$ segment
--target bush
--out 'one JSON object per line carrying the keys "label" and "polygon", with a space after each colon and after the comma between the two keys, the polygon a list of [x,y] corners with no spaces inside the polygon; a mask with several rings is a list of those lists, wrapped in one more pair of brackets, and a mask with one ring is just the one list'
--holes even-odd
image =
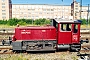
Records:
{"label": "bush", "polygon": [[[87,24],[87,19],[81,19],[82,21],[81,25],[82,24],[83,25]],[[90,20],[89,18],[88,23],[90,26]]]}
{"label": "bush", "polygon": [[12,18],[14,19],[4,20],[0,20],[0,24],[4,24],[12,26],[14,26],[18,24],[23,25],[30,24],[34,23],[32,24],[39,25],[50,24],[50,20],[44,19],[35,19],[37,20],[29,19],[22,19]]}
{"label": "bush", "polygon": [[87,21],[86,19],[81,19],[82,21],[82,23],[80,24],[84,25],[88,22]]}
{"label": "bush", "polygon": [[[40,19],[35,19],[37,20],[29,19],[22,19],[12,18],[14,19],[4,20],[0,20],[0,24],[7,25],[14,26],[18,24],[23,25],[29,24],[42,25],[50,24],[50,20],[44,19],[46,18]],[[82,21],[81,25],[82,24],[83,25],[87,24],[87,20],[85,19],[81,19]],[[90,24],[90,18],[88,21],[88,24]]]}
{"label": "bush", "polygon": [[7,20],[0,20],[0,24],[7,24]]}
{"label": "bush", "polygon": [[44,24],[50,24],[50,20],[45,20]]}
{"label": "bush", "polygon": [[34,22],[34,24],[39,25],[41,25],[50,24],[50,20],[44,19],[36,19]]}
{"label": "bush", "polygon": [[21,25],[26,25],[26,22],[22,21],[19,21],[18,24]]}
{"label": "bush", "polygon": [[14,18],[15,19],[9,19],[7,23],[7,25],[14,26],[12,25],[17,25],[18,23],[18,19]]}
{"label": "bush", "polygon": [[37,18],[34,22],[35,25],[41,25],[41,21],[38,19]]}
{"label": "bush", "polygon": [[89,18],[88,24],[90,25],[90,20]]}
{"label": "bush", "polygon": [[25,20],[27,24],[32,24],[33,19],[27,19]]}

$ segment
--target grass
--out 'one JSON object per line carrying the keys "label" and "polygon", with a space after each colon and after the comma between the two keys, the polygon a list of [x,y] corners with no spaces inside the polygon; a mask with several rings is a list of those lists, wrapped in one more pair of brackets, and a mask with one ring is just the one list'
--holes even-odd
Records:
{"label": "grass", "polygon": [[81,25],[81,29],[85,29],[89,28],[90,30],[90,25]]}
{"label": "grass", "polygon": [[0,60],[29,60],[29,58],[26,58],[22,55],[17,55],[19,56],[15,55],[17,56],[13,55],[14,56],[9,55],[8,56],[4,58],[0,58]]}
{"label": "grass", "polygon": [[31,53],[27,54],[23,53],[13,54],[0,54],[0,60],[77,60],[78,59],[77,54],[78,53],[73,52],[75,53],[65,52],[60,52],[56,53],[37,53],[35,54]]}
{"label": "grass", "polygon": [[[0,25],[0,28],[13,28],[17,27],[17,25],[15,26],[4,25]],[[21,27],[24,26],[37,26],[35,25],[20,25]]]}
{"label": "grass", "polygon": [[15,28],[17,26],[13,26],[5,25],[0,25],[0,28]]}

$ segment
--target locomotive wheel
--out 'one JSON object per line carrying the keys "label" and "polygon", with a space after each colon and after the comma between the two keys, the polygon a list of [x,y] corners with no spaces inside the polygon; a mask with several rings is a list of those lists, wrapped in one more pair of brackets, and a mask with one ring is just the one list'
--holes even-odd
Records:
{"label": "locomotive wheel", "polygon": [[79,52],[81,48],[81,44],[76,44],[78,45],[71,45],[70,47],[70,51],[72,51]]}
{"label": "locomotive wheel", "polygon": [[74,50],[71,46],[70,51],[73,52],[79,52],[80,50],[81,49],[75,48]]}

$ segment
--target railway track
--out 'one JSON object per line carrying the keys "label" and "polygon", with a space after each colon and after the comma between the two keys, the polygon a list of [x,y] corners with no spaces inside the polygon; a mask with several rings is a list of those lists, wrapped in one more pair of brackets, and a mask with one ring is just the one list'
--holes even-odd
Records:
{"label": "railway track", "polygon": [[13,53],[12,50],[12,46],[4,46],[0,45],[0,54],[12,54]]}
{"label": "railway track", "polygon": [[0,35],[14,35],[14,33],[0,33]]}
{"label": "railway track", "polygon": [[79,52],[82,54],[90,54],[90,43],[86,43],[81,45],[81,50]]}
{"label": "railway track", "polygon": [[85,40],[87,38],[89,41],[90,39],[90,33],[89,32],[87,33],[88,32],[84,33],[86,32],[79,34],[81,35],[80,39],[83,40]]}

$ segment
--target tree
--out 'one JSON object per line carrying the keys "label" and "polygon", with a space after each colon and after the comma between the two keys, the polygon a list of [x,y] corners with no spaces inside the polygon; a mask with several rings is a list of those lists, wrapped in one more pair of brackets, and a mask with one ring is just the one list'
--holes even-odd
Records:
{"label": "tree", "polygon": [[44,24],[50,24],[50,20],[45,20]]}
{"label": "tree", "polygon": [[21,25],[26,25],[26,22],[22,21],[19,21],[18,24]]}
{"label": "tree", "polygon": [[89,17],[88,23],[90,26],[90,19]]}
{"label": "tree", "polygon": [[22,25],[31,24],[32,24],[32,20],[34,24],[37,25],[41,25],[50,24],[50,20],[44,19],[46,18],[40,19],[42,18],[34,20],[32,19],[22,19],[12,18],[14,19],[4,20],[0,20],[0,24],[6,24],[12,26],[14,26],[18,24]]}
{"label": "tree", "polygon": [[15,18],[11,19],[9,19],[7,23],[7,24],[11,26],[16,25],[17,25],[17,24],[19,20]]}
{"label": "tree", "polygon": [[27,24],[32,24],[32,20],[34,19],[27,19],[25,20]]}
{"label": "tree", "polygon": [[82,21],[82,23],[80,24],[85,25],[87,23],[86,19],[81,19]]}
{"label": "tree", "polygon": [[39,25],[41,24],[41,21],[38,19],[37,18],[34,22],[34,24]]}

